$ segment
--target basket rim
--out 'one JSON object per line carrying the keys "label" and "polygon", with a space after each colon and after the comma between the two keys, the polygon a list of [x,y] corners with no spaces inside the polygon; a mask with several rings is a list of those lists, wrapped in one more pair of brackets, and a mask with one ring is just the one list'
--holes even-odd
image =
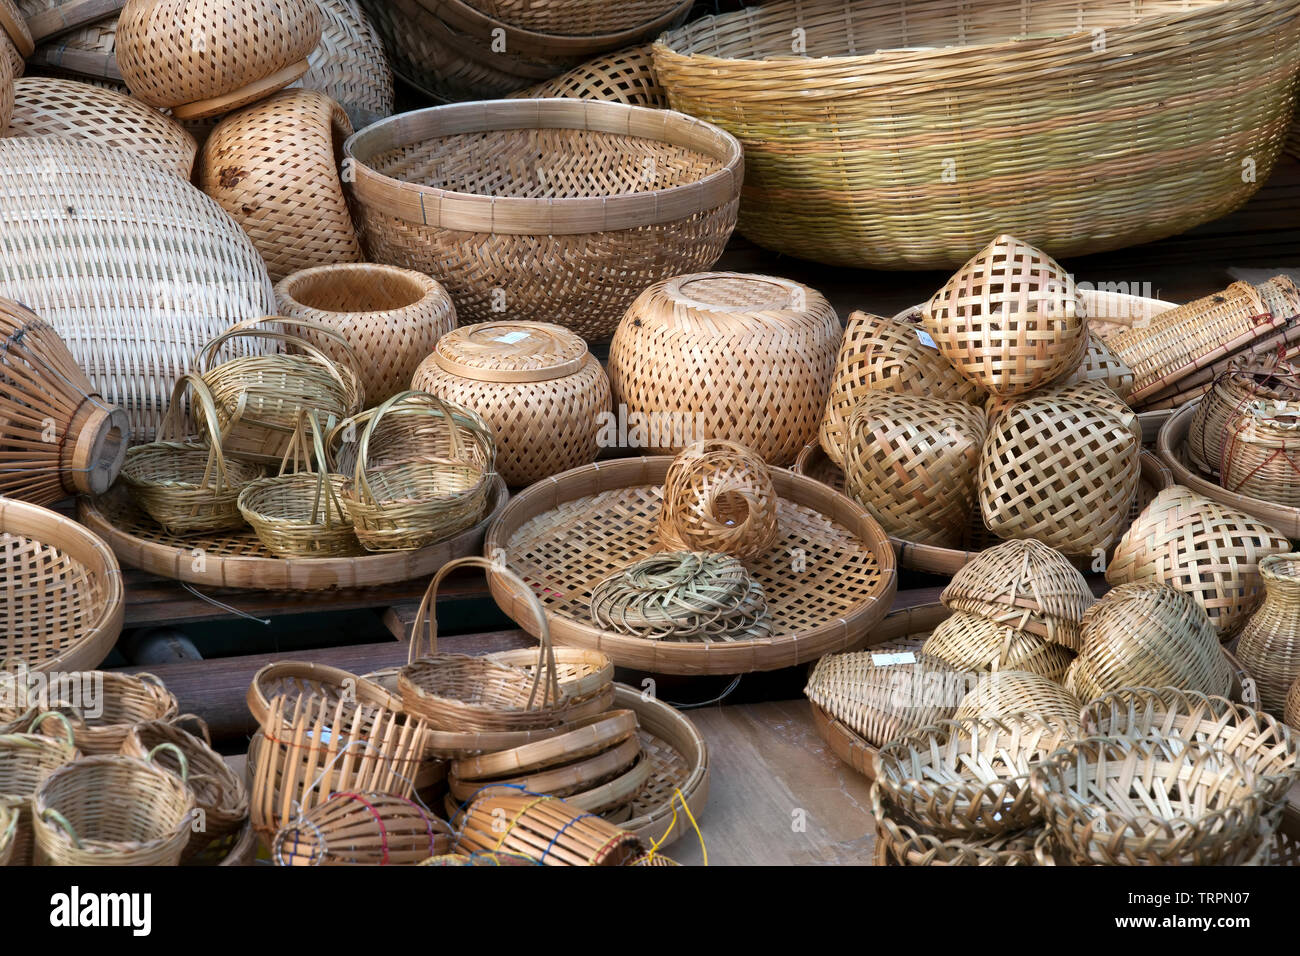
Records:
{"label": "basket rim", "polygon": [[[716,126],[682,113],[603,101],[554,98],[532,99],[519,98],[440,105],[388,117],[350,136],[344,144],[345,163],[350,161],[354,171],[353,194],[363,205],[383,206],[395,218],[427,227],[503,235],[576,235],[671,223],[719,207],[739,197],[743,172],[743,149],[736,137]],[[601,132],[657,140],[706,154],[723,163],[723,168],[691,182],[657,190],[562,198],[495,197],[405,182],[379,172],[368,165],[372,157],[419,140],[517,129],[567,129],[579,132]]]}
{"label": "basket rim", "polygon": [[416,4],[443,20],[449,26],[474,36],[477,29],[483,29],[479,37],[490,36],[493,30],[502,29],[508,48],[529,55],[573,55],[588,59],[621,46],[631,45],[648,36],[655,37],[667,29],[694,4],[694,0],[677,0],[660,15],[648,21],[609,34],[589,35],[550,34],[532,30],[494,18],[461,0],[413,0]]}

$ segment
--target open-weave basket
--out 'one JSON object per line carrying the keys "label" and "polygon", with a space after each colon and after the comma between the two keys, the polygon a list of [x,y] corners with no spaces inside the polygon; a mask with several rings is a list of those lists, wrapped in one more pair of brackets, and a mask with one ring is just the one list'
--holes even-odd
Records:
{"label": "open-weave basket", "polygon": [[317,0],[322,26],[320,43],[308,58],[309,70],[298,82],[304,89],[322,91],[343,108],[355,128],[362,128],[393,113],[395,96],[393,78],[381,40],[357,0]]}
{"label": "open-weave basket", "polygon": [[1264,597],[1264,584],[1259,572],[1262,559],[1290,551],[1290,543],[1284,534],[1245,514],[1198,495],[1179,484],[1161,491],[1142,511],[1117,544],[1105,575],[1111,584],[1159,582],[1191,595],[1206,611],[1223,641],[1235,636]]}
{"label": "open-weave basket", "polygon": [[275,835],[271,849],[271,859],[278,866],[413,865],[431,857],[451,852],[456,838],[448,824],[410,799],[386,793],[338,792],[322,803],[284,825]]}
{"label": "open-weave basket", "polygon": [[1092,382],[1104,384],[1126,403],[1134,385],[1134,373],[1124,360],[1119,357],[1099,335],[1090,333],[1087,347],[1079,366],[1071,373],[1060,380],[1063,385]]}
{"label": "open-weave basket", "polygon": [[1080,700],[1053,678],[1023,670],[1003,669],[995,672],[980,674],[969,693],[961,700],[954,714],[954,719],[977,718],[997,719],[1012,725],[1025,720],[1045,719],[1072,729],[1077,729]]}
{"label": "open-weave basket", "polygon": [[375,707],[390,710],[400,710],[400,699],[375,682],[344,670],[315,662],[287,660],[266,665],[253,676],[245,697],[250,713],[259,724],[263,723],[270,711],[270,702],[275,696],[299,697],[320,697],[331,701],[352,700]]}
{"label": "open-weave basket", "polygon": [[616,406],[626,405],[630,435],[634,415],[642,424],[643,444],[658,454],[671,454],[693,440],[722,437],[745,445],[773,465],[792,463],[804,445],[815,440],[831,382],[841,331],[834,309],[820,292],[788,279],[738,273],[703,273],[673,277],[649,287],[633,302],[618,327],[610,347],[609,372]]}
{"label": "open-weave basket", "polygon": [[871,792],[876,829],[875,833],[876,845],[875,866],[1020,866],[1035,865],[1034,846],[1039,831],[1034,829],[986,838],[945,838],[936,836],[892,816],[883,801],[880,789],[873,784]]}
{"label": "open-weave basket", "polygon": [[1259,707],[1278,718],[1284,715],[1288,695],[1300,676],[1300,554],[1286,553],[1265,557],[1258,566],[1266,592],[1263,603],[1245,624],[1236,648],[1236,656],[1247,669],[1255,685]]}
{"label": "open-weave basket", "polygon": [[527,321],[482,323],[461,327],[441,337],[409,379],[411,388],[440,396],[446,400],[479,413],[492,428],[497,444],[497,470],[510,487],[522,486],[594,461],[607,434],[612,402],[608,376],[579,336],[559,326]]}
{"label": "open-weave basket", "polygon": [[[24,866],[33,863],[34,843],[30,798],[46,778],[56,770],[81,756],[75,745],[71,727],[62,715],[47,713],[24,721],[19,731],[0,735],[0,805],[14,812],[17,820],[10,850],[10,865]],[[57,737],[38,732],[43,724],[52,717],[62,723],[61,735]]]}
{"label": "open-weave basket", "polygon": [[468,5],[486,15],[503,22],[539,33],[575,36],[599,36],[641,26],[655,21],[664,14],[680,6],[680,0],[628,0],[615,4],[594,0],[551,0],[542,4],[531,0],[466,0]]}
{"label": "open-weave basket", "polygon": [[519,319],[563,325],[589,340],[606,340],[635,296],[658,280],[711,267],[721,254],[734,224],[744,166],[738,142],[716,128],[676,113],[594,101],[522,99],[490,104],[472,103],[423,110],[381,121],[354,135],[344,147],[356,179],[349,188],[357,204],[364,242],[373,260],[435,274],[451,294],[462,323]]}
{"label": "open-weave basket", "polygon": [[777,539],[777,496],[767,464],[756,453],[736,442],[714,439],[690,443],[674,458],[663,483],[663,501],[658,524],[659,538],[669,551],[706,551],[730,554],[742,559],[757,557],[770,549]]}
{"label": "open-weave basket", "polygon": [[459,852],[506,852],[525,856],[547,866],[622,866],[645,854],[647,847],[640,838],[556,798],[509,787],[498,787],[487,790],[471,804],[459,822]]}
{"label": "open-weave basket", "polygon": [[[1015,0],[921,0],[867,5],[839,0],[772,0],[737,12],[702,18],[666,35],[655,46],[655,68],[674,108],[722,125],[743,141],[750,167],[741,229],[749,239],[782,253],[835,265],[876,268],[956,268],[997,232],[1010,232],[1066,258],[1148,242],[1222,216],[1244,202],[1268,176],[1287,132],[1293,66],[1300,56],[1300,29],[1291,0],[1203,0],[1154,6],[1119,0],[1055,0],[1026,5]],[[1201,66],[1206,59],[1235,65],[1230,78]],[[1254,163],[1245,177],[1241,160],[1248,151]]]}
{"label": "open-weave basket", "polygon": [[1172,687],[1214,695],[1226,695],[1231,688],[1232,674],[1219,645],[1218,635],[1204,609],[1189,595],[1160,583],[1120,584],[1084,613],[1082,630],[1083,646],[1066,679],[1065,686],[1083,700],[1091,700],[1106,692],[1132,686]]}
{"label": "open-weave basket", "polygon": [[562,98],[593,99],[666,110],[668,105],[666,93],[659,84],[654,72],[652,50],[648,45],[625,49],[593,59],[561,75],[511,94],[512,98]]}
{"label": "open-weave basket", "polygon": [[1300,507],[1300,403],[1281,401],[1253,400],[1228,420],[1221,464],[1221,483],[1229,492],[1287,507]]}
{"label": "open-weave basket", "polygon": [[322,24],[317,0],[213,0],[196,6],[188,0],[127,0],[117,23],[116,56],[123,78],[134,96],[153,107],[170,109],[177,119],[198,119],[223,114],[258,100],[302,77],[309,70],[308,57],[321,41]]}
{"label": "open-weave basket", "polygon": [[1106,865],[1211,865],[1234,860],[1258,838],[1265,788],[1258,777],[1226,752],[1197,743],[1171,742],[1161,738],[1110,737],[1075,740],[1053,759],[1039,764],[1029,781],[1057,844],[1070,856],[1087,863]]}
{"label": "open-weave basket", "polygon": [[197,182],[246,230],[267,265],[271,279],[277,282],[297,270],[356,261],[364,258],[344,193],[340,170],[343,143],[354,130],[344,110],[324,93],[312,90],[283,90],[222,120],[206,140]]}
{"label": "open-weave basket", "polygon": [[[369,263],[341,263],[306,269],[289,275],[276,285],[276,294],[281,315],[307,319],[332,329],[344,338],[356,356],[366,402],[373,407],[410,387],[430,391],[423,384],[412,384],[412,375],[441,339],[456,327],[456,312],[448,293],[436,280],[420,272]],[[299,329],[298,334],[338,363],[347,359],[332,336],[317,335],[309,329]]]}
{"label": "open-weave basket", "polygon": [[956,612],[936,627],[923,646],[923,652],[945,661],[958,670],[982,672],[1015,671],[1034,673],[1058,682],[1063,679],[1073,656],[1069,650],[1040,636],[972,614]]}
{"label": "open-weave basket", "polygon": [[975,503],[981,451],[987,434],[984,411],[963,402],[871,391],[858,402],[849,421],[843,450],[847,493],[860,502],[890,535],[914,542],[947,546],[959,542],[969,527]]}
{"label": "open-weave basket", "polygon": [[1223,452],[1230,438],[1228,427],[1230,421],[1254,402],[1260,400],[1272,402],[1300,401],[1300,369],[1290,363],[1271,360],[1235,361],[1228,371],[1214,380],[1213,384],[1197,404],[1187,436],[1186,447],[1188,457],[1200,470],[1217,475],[1221,469]]}
{"label": "open-weave basket", "polygon": [[62,711],[72,725],[76,748],[86,755],[115,754],[120,753],[134,726],[145,721],[169,721],[180,713],[178,702],[155,675],[143,672],[132,674],[110,671],[84,671],[60,674],[43,689],[40,701],[41,706]]}
{"label": "open-weave basket", "polygon": [[115,753],[82,758],[52,772],[39,786],[31,799],[37,865],[84,866],[178,866],[191,837],[195,804],[193,795],[181,777],[155,766],[148,760]]}

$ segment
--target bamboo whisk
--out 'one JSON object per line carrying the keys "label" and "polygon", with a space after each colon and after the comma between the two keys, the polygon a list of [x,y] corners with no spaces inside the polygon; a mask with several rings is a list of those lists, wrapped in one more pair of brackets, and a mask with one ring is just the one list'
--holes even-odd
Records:
{"label": "bamboo whisk", "polygon": [[0,495],[46,505],[77,493],[102,494],[114,483],[124,461],[130,435],[126,411],[105,401],[94,388],[54,328],[29,309],[12,300],[0,299]]}

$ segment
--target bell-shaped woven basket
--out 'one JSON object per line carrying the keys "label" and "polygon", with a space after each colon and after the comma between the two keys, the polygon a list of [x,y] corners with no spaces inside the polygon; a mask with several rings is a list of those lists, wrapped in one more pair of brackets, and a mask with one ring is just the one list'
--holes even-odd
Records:
{"label": "bell-shaped woven basket", "polygon": [[958,670],[981,672],[1017,671],[1034,673],[1056,682],[1062,681],[1074,654],[1061,645],[1050,642],[1043,637],[972,614],[956,612],[938,625],[923,646],[923,652],[945,661]]}
{"label": "bell-shaped woven basket", "polygon": [[972,718],[976,717],[1000,720],[1012,726],[1027,720],[1046,719],[1073,729],[1077,728],[1080,700],[1055,680],[1043,675],[1023,670],[1006,669],[980,675],[969,693],[962,699],[954,714],[955,719]]}

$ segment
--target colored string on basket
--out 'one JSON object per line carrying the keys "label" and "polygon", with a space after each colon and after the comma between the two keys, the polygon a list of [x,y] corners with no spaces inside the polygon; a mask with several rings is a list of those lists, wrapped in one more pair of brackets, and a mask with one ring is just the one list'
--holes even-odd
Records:
{"label": "colored string on basket", "polygon": [[702,853],[703,866],[708,867],[708,858],[707,847],[697,822],[684,796],[679,788],[674,788],[674,800],[670,800],[672,815],[669,826],[658,840],[654,841],[645,858],[649,862],[655,859],[659,849],[668,839],[676,827],[678,819],[676,801],[680,801],[683,809],[699,841]]}

